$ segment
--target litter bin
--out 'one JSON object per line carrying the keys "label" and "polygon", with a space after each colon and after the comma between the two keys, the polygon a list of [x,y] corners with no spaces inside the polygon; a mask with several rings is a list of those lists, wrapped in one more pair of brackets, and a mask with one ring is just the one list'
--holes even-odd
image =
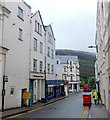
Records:
{"label": "litter bin", "polygon": [[91,92],[83,92],[83,105],[85,106],[88,105],[86,106],[91,106]]}

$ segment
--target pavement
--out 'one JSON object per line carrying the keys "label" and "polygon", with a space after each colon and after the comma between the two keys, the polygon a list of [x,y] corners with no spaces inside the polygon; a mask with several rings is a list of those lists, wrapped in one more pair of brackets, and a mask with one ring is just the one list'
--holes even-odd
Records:
{"label": "pavement", "polygon": [[43,106],[50,104],[63,99],[67,97],[64,96],[63,97],[55,98],[51,100],[49,100],[49,101],[45,103],[37,102],[37,103],[30,106],[30,107],[16,108],[11,109],[7,110],[6,110],[2,113],[1,111],[0,114],[0,120],[4,118],[8,117],[22,113],[24,113],[34,109],[36,109]]}
{"label": "pavement", "polygon": [[96,104],[98,105],[92,104],[89,112],[89,118],[95,118],[95,120],[98,119],[98,120],[103,119],[108,119],[106,120],[110,119],[108,116],[109,116],[108,113],[107,109],[106,109],[105,105],[99,104],[100,105]]}

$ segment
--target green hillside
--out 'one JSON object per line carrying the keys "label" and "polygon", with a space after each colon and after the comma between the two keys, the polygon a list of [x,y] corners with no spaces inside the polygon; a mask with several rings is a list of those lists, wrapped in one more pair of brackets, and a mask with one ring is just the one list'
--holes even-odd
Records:
{"label": "green hillside", "polygon": [[78,56],[80,65],[80,78],[82,82],[84,80],[85,81],[89,79],[89,77],[95,76],[95,62],[96,56],[95,58],[95,53],[93,53],[82,51],[69,50],[65,49],[57,49],[56,51],[56,55],[73,55]]}

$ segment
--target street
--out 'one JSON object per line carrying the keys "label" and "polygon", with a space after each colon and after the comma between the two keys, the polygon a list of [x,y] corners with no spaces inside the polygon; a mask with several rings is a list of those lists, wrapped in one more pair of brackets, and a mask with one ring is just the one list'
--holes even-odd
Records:
{"label": "street", "polygon": [[76,93],[69,95],[69,97],[68,97],[63,100],[57,102],[53,104],[51,104],[42,108],[38,110],[33,111],[35,110],[33,110],[28,112],[24,114],[24,113],[16,117],[16,116],[14,117],[19,118],[82,118],[83,109],[84,109],[82,101],[82,94],[80,93]]}

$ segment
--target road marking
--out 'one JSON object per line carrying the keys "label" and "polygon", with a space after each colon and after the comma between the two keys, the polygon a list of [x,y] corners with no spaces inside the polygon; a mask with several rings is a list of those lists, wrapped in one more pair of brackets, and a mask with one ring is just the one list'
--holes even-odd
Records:
{"label": "road marking", "polygon": [[13,115],[9,117],[1,119],[0,120],[5,120],[17,117],[22,115],[26,115],[25,114],[33,112],[47,107],[60,102],[65,100],[65,98],[63,98],[63,99],[50,104],[43,106],[40,107],[29,111],[24,113],[16,114],[18,115]]}
{"label": "road marking", "polygon": [[81,120],[86,120],[89,110],[89,106],[88,106],[84,107],[84,109],[82,115]]}

